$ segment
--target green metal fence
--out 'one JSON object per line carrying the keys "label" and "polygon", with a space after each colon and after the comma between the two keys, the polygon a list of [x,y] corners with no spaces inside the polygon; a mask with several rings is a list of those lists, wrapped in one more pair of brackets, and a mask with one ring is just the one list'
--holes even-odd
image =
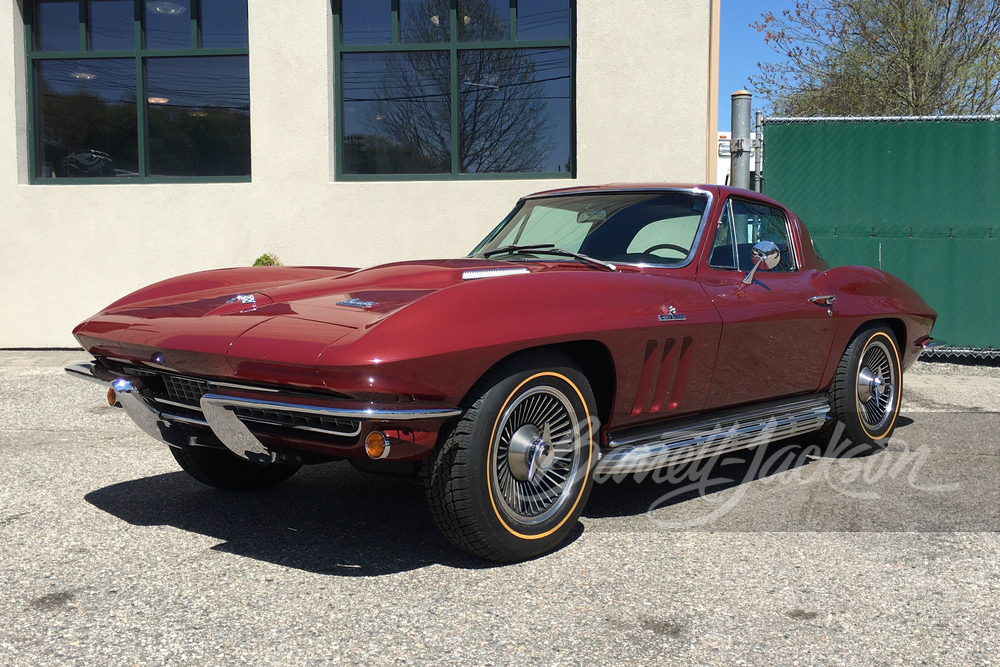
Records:
{"label": "green metal fence", "polygon": [[942,119],[766,119],[764,129],[764,192],[787,205],[805,222],[821,255],[834,266],[856,264],[882,268],[911,284],[940,315],[933,334],[954,346],[983,348],[1000,346],[1000,121],[996,118],[954,118]]}

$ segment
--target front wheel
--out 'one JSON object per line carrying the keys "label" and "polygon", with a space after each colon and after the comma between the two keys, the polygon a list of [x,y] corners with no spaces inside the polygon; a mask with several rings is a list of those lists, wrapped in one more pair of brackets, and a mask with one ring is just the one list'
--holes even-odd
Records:
{"label": "front wheel", "polygon": [[565,356],[552,354],[522,358],[499,369],[477,387],[475,401],[446,433],[439,449],[426,461],[422,472],[429,506],[438,527],[453,544],[474,555],[505,562],[524,560],[551,551],[567,537],[581,514],[592,487],[592,471],[597,455],[594,443],[597,436],[596,404],[589,383],[581,371]]}
{"label": "front wheel", "polygon": [[837,421],[844,424],[843,436],[866,453],[881,451],[886,447],[895,427],[902,395],[902,375],[898,345],[892,332],[886,326],[870,326],[857,333],[848,346],[837,368],[829,394],[833,420],[819,433],[828,440],[835,434]]}

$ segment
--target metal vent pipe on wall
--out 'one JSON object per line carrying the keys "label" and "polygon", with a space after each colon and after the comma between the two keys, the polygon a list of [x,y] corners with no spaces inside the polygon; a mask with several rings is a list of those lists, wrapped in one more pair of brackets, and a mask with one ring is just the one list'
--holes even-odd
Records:
{"label": "metal vent pipe on wall", "polygon": [[732,94],[732,123],[730,184],[735,187],[746,189],[750,188],[751,108],[752,95],[747,91],[741,90]]}

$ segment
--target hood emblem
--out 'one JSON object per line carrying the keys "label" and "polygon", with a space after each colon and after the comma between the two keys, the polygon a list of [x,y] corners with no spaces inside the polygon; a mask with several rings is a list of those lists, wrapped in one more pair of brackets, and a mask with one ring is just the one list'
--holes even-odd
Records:
{"label": "hood emblem", "polygon": [[674,306],[667,306],[665,305],[660,307],[661,313],[658,318],[660,322],[675,321],[681,321],[686,320],[686,315],[682,314],[678,314]]}
{"label": "hood emblem", "polygon": [[359,308],[366,310],[369,310],[379,305],[378,302],[370,301],[365,301],[357,298],[353,298],[346,301],[338,302],[337,305]]}
{"label": "hood emblem", "polygon": [[256,300],[254,294],[238,294],[229,299],[225,303],[227,304],[239,302],[243,304],[248,304],[256,308]]}

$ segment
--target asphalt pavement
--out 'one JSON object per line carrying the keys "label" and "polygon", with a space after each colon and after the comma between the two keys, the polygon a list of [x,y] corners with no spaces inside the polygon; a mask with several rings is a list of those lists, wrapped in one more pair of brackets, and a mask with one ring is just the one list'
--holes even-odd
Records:
{"label": "asphalt pavement", "polygon": [[439,536],[426,511],[420,485],[410,478],[367,475],[342,462],[307,468],[276,489],[248,496],[206,489],[179,470],[165,446],[143,435],[120,410],[107,406],[102,388],[66,377],[62,365],[87,358],[80,351],[0,351],[0,665],[283,665],[372,664],[597,665],[998,665],[1000,657],[1000,369],[920,362],[907,376],[899,427],[887,452],[848,460],[794,441],[775,442],[708,470],[692,466],[597,485],[578,529],[561,549],[534,561],[512,565],[489,564],[458,552]]}

